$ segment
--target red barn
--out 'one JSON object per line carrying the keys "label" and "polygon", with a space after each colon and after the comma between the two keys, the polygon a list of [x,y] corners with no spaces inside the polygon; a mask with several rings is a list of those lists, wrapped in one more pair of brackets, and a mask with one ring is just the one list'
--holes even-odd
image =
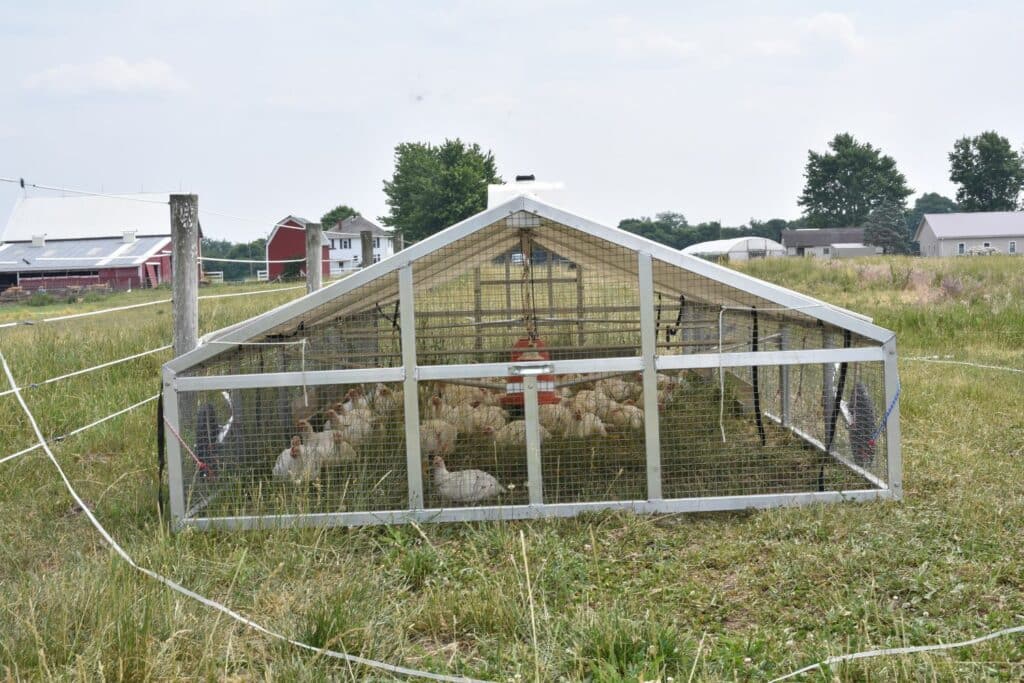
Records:
{"label": "red barn", "polygon": [[0,238],[0,290],[16,285],[28,291],[62,289],[92,285],[103,285],[116,289],[130,289],[155,286],[171,280],[171,251],[169,195],[149,193],[117,196],[25,197],[17,202]]}
{"label": "red barn", "polygon": [[[289,215],[274,226],[267,240],[266,251],[268,278],[274,280],[290,274],[298,276],[305,274],[306,240],[305,230],[307,225],[315,222],[301,217]],[[323,278],[327,278],[330,274],[329,253],[328,246],[322,244],[321,266]],[[294,263],[281,263],[292,260],[301,260]]]}

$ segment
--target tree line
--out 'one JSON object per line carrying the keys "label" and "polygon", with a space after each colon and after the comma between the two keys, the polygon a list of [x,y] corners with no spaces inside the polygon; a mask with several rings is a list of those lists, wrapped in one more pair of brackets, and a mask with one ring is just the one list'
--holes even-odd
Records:
{"label": "tree line", "polygon": [[[740,226],[724,226],[718,221],[689,224],[683,213],[672,211],[620,220],[618,227],[678,249],[700,242],[744,236],[758,236],[779,240],[783,229],[838,227],[864,227],[866,243],[883,247],[887,253],[913,253],[913,235],[924,214],[960,211],[1012,211],[1022,207],[1018,202],[1024,187],[1024,155],[1013,148],[1009,140],[993,130],[957,139],[948,155],[951,181],[958,186],[955,200],[933,192],[921,194],[910,207],[906,202],[913,192],[892,156],[846,132],[835,135],[824,152],[809,150],[804,173],[805,185],[797,201],[803,215],[795,220],[776,218],[750,221]],[[486,209],[488,185],[502,183],[493,152],[456,138],[439,144],[408,142],[397,145],[394,151],[395,169],[391,179],[382,181],[388,212],[377,219],[411,244]],[[261,258],[266,243],[263,238],[244,244],[206,239],[203,244],[204,255],[228,258]],[[324,229],[330,229],[346,218],[360,212],[343,203],[320,217]],[[226,280],[254,276],[255,265],[223,263]]]}

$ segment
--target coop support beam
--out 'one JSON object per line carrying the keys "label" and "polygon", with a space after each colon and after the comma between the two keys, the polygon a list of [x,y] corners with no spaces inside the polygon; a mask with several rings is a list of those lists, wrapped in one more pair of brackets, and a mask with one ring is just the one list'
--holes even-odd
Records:
{"label": "coop support beam", "polygon": [[175,357],[194,350],[198,343],[198,317],[199,243],[198,196],[193,194],[173,194],[169,195],[172,248],[173,347]]}
{"label": "coop support beam", "polygon": [[322,226],[317,223],[307,223],[305,230],[306,254],[306,275],[307,293],[312,293],[322,288]]}
{"label": "coop support beam", "polygon": [[415,307],[412,264],[410,263],[401,267],[398,274],[399,284],[402,359],[405,370],[405,376],[403,389],[409,502],[409,508],[415,510],[423,509],[423,466],[420,448],[419,429],[420,424],[418,383],[415,370],[416,364]]}
{"label": "coop support beam", "polygon": [[638,255],[638,277],[642,358],[643,368],[643,390],[645,410],[644,417],[647,482],[647,500],[660,500],[662,496],[660,437],[656,359],[657,341],[656,321],[654,316],[655,304],[652,255],[641,251]]}
{"label": "coop support beam", "polygon": [[543,494],[543,487],[538,399],[538,387],[537,374],[527,374],[523,376],[524,416],[526,424],[526,448],[530,506],[542,505],[544,501]]}
{"label": "coop support beam", "polygon": [[306,386],[363,383],[390,382],[400,382],[406,379],[405,368],[398,368],[377,368],[296,372],[280,372],[276,373],[186,377],[175,377],[175,388],[179,391],[197,391]]}
{"label": "coop support beam", "polygon": [[[183,519],[185,511],[181,445],[170,429],[165,430],[169,495],[172,524],[177,524]],[[163,372],[163,416],[176,432],[181,433],[177,391],[174,382],[174,372],[165,368]]]}
{"label": "coop support beam", "polygon": [[642,514],[662,513],[715,512],[734,510],[762,509],[844,502],[863,502],[892,499],[890,490],[858,490],[853,491],[788,494],[773,494],[675,499],[666,499],[655,501],[607,501],[588,503],[500,506],[361,512],[300,514],[292,515],[223,517],[217,518],[191,518],[183,520],[184,525],[204,529],[261,529],[388,524],[487,521],[571,517],[587,512],[605,510],[622,510]]}
{"label": "coop support beam", "polygon": [[[790,372],[788,365],[779,365],[779,383],[781,395],[781,422],[784,427],[788,427],[791,423]],[[790,345],[790,338],[791,334],[788,327],[783,327],[780,340],[780,351],[784,351],[788,349]]]}
{"label": "coop support beam", "polygon": [[657,369],[662,370],[734,367],[758,364],[762,366],[779,365],[826,364],[845,362],[864,362],[884,360],[884,352],[882,347],[853,347],[846,349],[798,349],[786,351],[761,351],[756,354],[747,352],[724,353],[720,355],[712,353],[661,356],[657,358]]}
{"label": "coop support beam", "polygon": [[[887,453],[887,474],[889,486],[895,499],[902,499],[903,494],[902,483],[902,465],[900,411],[898,398],[900,387],[897,362],[896,340],[893,336],[882,346],[885,352],[884,367],[886,410],[893,406],[885,425]],[[885,419],[885,412],[879,419]]]}

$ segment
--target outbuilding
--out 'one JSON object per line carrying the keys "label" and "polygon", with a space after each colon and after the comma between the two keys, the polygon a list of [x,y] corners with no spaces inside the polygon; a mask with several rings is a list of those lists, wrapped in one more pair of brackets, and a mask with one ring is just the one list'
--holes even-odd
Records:
{"label": "outbuilding", "polygon": [[171,276],[169,195],[164,192],[110,196],[27,197],[18,200],[0,238],[0,290],[17,285],[27,291],[103,286],[115,289],[150,287],[169,281]]}
{"label": "outbuilding", "polygon": [[785,256],[787,251],[782,244],[768,238],[751,236],[728,239],[716,240],[694,244],[683,249],[681,253],[702,257],[710,260],[745,261],[752,259]]}
{"label": "outbuilding", "polygon": [[941,257],[971,255],[1005,254],[1016,255],[1024,251],[1024,212],[1017,211],[999,212],[970,212],[927,214],[923,216],[915,232],[914,240],[919,243],[921,255],[925,257]]}

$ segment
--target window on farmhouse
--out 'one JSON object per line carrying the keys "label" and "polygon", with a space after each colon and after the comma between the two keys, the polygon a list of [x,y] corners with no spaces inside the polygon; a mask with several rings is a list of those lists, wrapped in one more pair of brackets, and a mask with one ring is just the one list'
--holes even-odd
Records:
{"label": "window on farmhouse", "polygon": [[1013,254],[1017,253],[1016,246],[1017,242],[1013,240],[1009,241],[1008,249],[1008,253]]}
{"label": "window on farmhouse", "polygon": [[966,250],[966,246],[965,243],[958,243],[957,248],[957,255],[961,255],[965,254]]}
{"label": "window on farmhouse", "polygon": [[351,247],[351,239],[345,238],[344,238],[340,240],[342,250],[343,249],[350,249]]}
{"label": "window on farmhouse", "polygon": [[378,237],[374,239],[374,248],[379,249],[380,247],[380,238]]}

